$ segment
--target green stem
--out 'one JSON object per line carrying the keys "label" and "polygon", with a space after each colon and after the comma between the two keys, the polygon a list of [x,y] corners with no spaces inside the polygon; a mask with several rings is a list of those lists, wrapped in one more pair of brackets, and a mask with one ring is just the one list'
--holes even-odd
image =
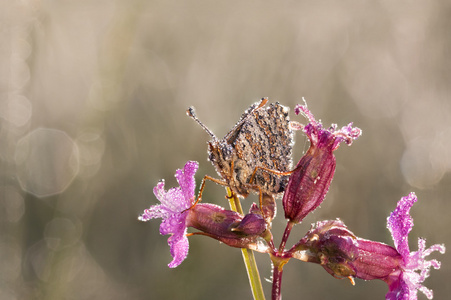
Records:
{"label": "green stem", "polygon": [[[243,259],[246,269],[248,275],[249,281],[254,299],[255,300],[265,300],[265,298],[263,290],[259,273],[253,251],[249,249],[243,248],[240,250],[242,251]],[[236,194],[232,193],[232,191],[228,188],[226,188],[230,206],[232,210],[237,212],[243,215],[243,211],[241,205],[241,204]]]}

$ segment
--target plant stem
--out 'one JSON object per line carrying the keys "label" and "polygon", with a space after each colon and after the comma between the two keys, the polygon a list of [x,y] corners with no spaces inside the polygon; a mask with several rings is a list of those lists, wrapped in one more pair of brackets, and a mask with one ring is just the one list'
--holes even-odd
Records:
{"label": "plant stem", "polygon": [[282,239],[281,243],[279,247],[279,253],[283,253],[287,241],[292,229],[295,224],[295,223],[288,221]]}
{"label": "plant stem", "polygon": [[[242,251],[243,259],[245,265],[249,280],[254,300],[265,300],[265,298],[259,274],[253,251],[249,249],[243,248],[240,250]],[[226,187],[228,198],[229,198],[229,202],[231,209],[243,215],[243,211],[241,205],[241,204],[236,194],[232,193],[230,189]]]}
{"label": "plant stem", "polygon": [[283,271],[283,267],[288,261],[291,258],[289,257],[282,258],[285,250],[285,246],[292,229],[295,223],[288,221],[278,250],[276,253],[270,255],[273,265],[273,271],[272,278],[273,282],[272,287],[272,300],[281,300],[282,298],[281,291],[281,287]]}
{"label": "plant stem", "polygon": [[283,268],[279,268],[279,266],[274,266],[273,270],[273,274],[272,296],[272,300],[280,300],[282,299],[281,294],[281,283],[283,271]]}
{"label": "plant stem", "polygon": [[272,300],[281,300],[282,298],[281,291],[281,287],[283,271],[283,266],[288,262],[289,258],[284,258],[278,257],[274,255],[271,255],[271,259],[273,264],[273,268],[272,281],[273,281],[272,288]]}

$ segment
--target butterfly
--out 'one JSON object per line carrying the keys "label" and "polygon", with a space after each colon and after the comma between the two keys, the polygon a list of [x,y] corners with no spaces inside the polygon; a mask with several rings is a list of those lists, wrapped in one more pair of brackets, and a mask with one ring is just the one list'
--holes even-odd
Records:
{"label": "butterfly", "polygon": [[290,122],[288,114],[289,109],[277,102],[266,106],[268,99],[263,97],[259,102],[253,104],[243,113],[240,119],[232,129],[222,139],[218,139],[197,117],[192,106],[187,110],[187,114],[195,120],[212,138],[208,143],[208,149],[209,159],[222,179],[216,179],[209,176],[205,177],[201,189],[202,191],[206,178],[230,188],[233,193],[245,198],[252,192],[256,192],[265,195],[273,196],[284,191],[288,181],[289,176],[284,174],[291,170],[292,164],[293,131],[290,127]]}

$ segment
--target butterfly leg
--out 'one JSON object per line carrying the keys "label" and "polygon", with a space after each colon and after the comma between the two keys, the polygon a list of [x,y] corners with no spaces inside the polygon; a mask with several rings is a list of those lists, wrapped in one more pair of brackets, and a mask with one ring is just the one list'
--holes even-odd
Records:
{"label": "butterfly leg", "polygon": [[290,171],[286,171],[284,172],[275,170],[260,166],[256,166],[254,170],[251,177],[249,182],[251,183],[255,180],[255,176],[258,170],[262,170],[266,172],[276,174],[274,175],[284,176],[289,175],[296,171],[297,170],[296,168]]}
{"label": "butterfly leg", "polygon": [[258,190],[259,198],[259,208],[263,216],[264,216],[269,224],[274,217],[275,215],[275,201],[274,196],[268,194],[263,192],[260,186],[256,184],[247,184],[246,187],[253,190]]}
{"label": "butterfly leg", "polygon": [[205,175],[203,179],[202,180],[201,184],[197,198],[195,202],[191,207],[193,207],[197,205],[197,203],[201,201],[204,188],[207,180],[209,180],[215,183],[225,186],[227,186],[227,184],[225,181],[211,177],[212,176]]}

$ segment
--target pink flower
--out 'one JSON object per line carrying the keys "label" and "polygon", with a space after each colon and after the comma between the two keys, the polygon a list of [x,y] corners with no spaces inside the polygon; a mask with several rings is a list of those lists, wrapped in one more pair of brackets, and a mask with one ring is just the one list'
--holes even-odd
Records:
{"label": "pink flower", "polygon": [[195,181],[194,176],[198,168],[198,163],[194,161],[188,161],[185,165],[183,169],[178,169],[175,175],[180,187],[172,188],[167,191],[164,190],[164,181],[160,181],[154,189],[154,193],[161,204],[152,206],[143,213],[138,219],[142,221],[147,221],[154,218],[162,218],[163,220],[160,226],[160,234],[164,235],[169,234],[168,242],[173,260],[167,265],[171,268],[176,268],[187,257],[189,246],[187,235],[186,219],[188,215],[189,209],[195,202]]}
{"label": "pink flower", "polygon": [[188,161],[185,165],[183,170],[177,169],[175,176],[180,186],[176,188],[172,188],[167,191],[164,190],[164,181],[160,181],[154,189],[154,193],[161,204],[150,206],[138,219],[142,221],[146,221],[156,218],[162,218],[163,220],[160,226],[160,233],[163,235],[170,234],[168,241],[173,259],[168,266],[174,268],[181,264],[183,260],[187,257],[189,246],[187,234],[187,228],[192,227],[201,231],[193,234],[201,234],[218,240],[230,246],[241,248],[257,249],[257,239],[266,231],[267,227],[264,217],[259,214],[252,211],[248,214],[244,216],[238,213],[210,203],[201,203],[194,206],[195,200],[195,181],[194,176],[198,168],[198,163],[193,161]]}
{"label": "pink flower", "polygon": [[329,189],[334,173],[336,165],[336,160],[333,151],[337,149],[342,141],[350,145],[354,139],[358,138],[361,134],[361,130],[356,127],[352,127],[352,122],[338,131],[335,123],[328,129],[323,128],[321,122],[317,121],[306,105],[297,105],[295,109],[295,114],[303,113],[310,123],[302,128],[310,140],[310,147],[301,159],[296,166],[295,170],[291,175],[283,197],[283,205],[286,218],[295,223],[301,222],[305,216],[317,208],[323,201]]}
{"label": "pink flower", "polygon": [[415,193],[410,193],[407,197],[403,197],[398,203],[396,208],[390,215],[387,220],[387,226],[391,233],[394,241],[395,247],[402,257],[402,260],[399,271],[386,280],[389,285],[389,292],[386,296],[386,299],[390,300],[394,299],[399,300],[416,300],[418,290],[425,294],[428,299],[433,299],[433,292],[421,284],[429,275],[431,266],[436,269],[440,269],[440,263],[436,260],[428,260],[424,259],[433,252],[438,251],[443,254],[445,251],[445,245],[436,244],[427,249],[425,246],[425,239],[418,238],[418,251],[410,252],[408,244],[408,236],[413,226],[413,220],[409,213],[411,207],[417,200]]}
{"label": "pink flower", "polygon": [[340,220],[317,222],[313,228],[292,248],[293,257],[302,260],[321,264],[326,271],[333,276],[339,278],[347,277],[351,279],[354,277],[366,280],[381,279],[389,285],[389,291],[386,295],[386,300],[416,300],[418,290],[424,293],[428,299],[432,299],[434,293],[421,284],[429,275],[430,268],[440,269],[440,263],[436,260],[426,261],[425,257],[435,251],[445,252],[444,245],[434,245],[426,249],[424,239],[419,239],[419,251],[410,252],[408,244],[408,236],[413,226],[413,221],[409,213],[410,209],[417,199],[414,193],[410,193],[407,197],[402,198],[395,209],[388,218],[388,227],[393,237],[395,244],[395,248],[385,244],[356,237]]}

